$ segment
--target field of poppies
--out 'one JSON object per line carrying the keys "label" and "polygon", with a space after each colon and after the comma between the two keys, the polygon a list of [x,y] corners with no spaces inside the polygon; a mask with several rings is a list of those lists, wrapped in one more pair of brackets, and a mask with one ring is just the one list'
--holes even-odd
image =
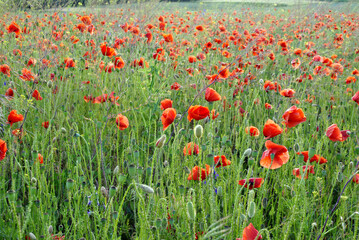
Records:
{"label": "field of poppies", "polygon": [[359,8],[359,4],[330,4],[295,6],[278,6],[271,4],[261,7],[242,4],[208,4],[145,3],[121,5],[109,8],[80,8],[25,12],[21,11],[1,13],[0,53],[0,239],[243,239],[359,239],[359,234],[359,106]]}

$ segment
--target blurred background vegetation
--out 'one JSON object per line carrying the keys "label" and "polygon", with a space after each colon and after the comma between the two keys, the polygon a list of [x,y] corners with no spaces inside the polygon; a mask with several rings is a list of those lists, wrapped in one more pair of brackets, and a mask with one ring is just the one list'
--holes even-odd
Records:
{"label": "blurred background vegetation", "polygon": [[[33,9],[31,10],[65,7],[75,7],[94,6],[109,5],[127,3],[133,3],[148,2],[152,0],[0,0],[0,7],[4,10],[11,10],[15,9],[20,10]],[[258,3],[267,3],[267,0],[228,0],[230,1],[222,0],[175,0],[160,0],[166,2],[224,2]],[[359,0],[288,0],[290,1],[294,1],[297,3],[302,3],[325,2],[354,2]],[[279,0],[279,4],[284,2]],[[276,2],[275,0],[273,1],[272,0],[269,2]]]}

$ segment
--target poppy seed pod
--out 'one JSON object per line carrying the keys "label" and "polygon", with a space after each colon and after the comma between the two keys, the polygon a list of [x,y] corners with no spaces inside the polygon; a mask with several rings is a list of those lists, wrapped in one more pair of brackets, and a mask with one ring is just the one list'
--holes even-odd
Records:
{"label": "poppy seed pod", "polygon": [[194,134],[197,138],[201,138],[203,135],[203,127],[200,125],[196,125],[194,129]]}
{"label": "poppy seed pod", "polygon": [[162,148],[164,146],[166,139],[166,135],[162,135],[157,141],[156,143],[156,147],[158,148]]}

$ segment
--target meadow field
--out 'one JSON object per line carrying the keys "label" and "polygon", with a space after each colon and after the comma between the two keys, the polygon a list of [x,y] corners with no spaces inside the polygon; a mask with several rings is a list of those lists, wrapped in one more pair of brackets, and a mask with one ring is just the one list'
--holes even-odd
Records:
{"label": "meadow field", "polygon": [[304,4],[275,2],[257,3],[222,2],[174,3],[154,2],[98,7],[58,8],[47,10],[1,10],[0,49],[0,239],[145,239],[240,239],[245,240],[274,239],[304,239],[359,239],[359,84],[359,3],[318,3],[306,0]]}

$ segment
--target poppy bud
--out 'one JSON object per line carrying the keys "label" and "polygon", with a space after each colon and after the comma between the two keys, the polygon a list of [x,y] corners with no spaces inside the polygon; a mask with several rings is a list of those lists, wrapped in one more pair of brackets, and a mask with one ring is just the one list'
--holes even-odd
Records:
{"label": "poppy bud", "polygon": [[166,167],[169,165],[169,164],[167,160],[165,160],[163,164],[165,168]]}
{"label": "poppy bud", "polygon": [[48,233],[51,234],[53,233],[53,228],[51,224],[48,228]]}
{"label": "poppy bud", "polygon": [[108,193],[107,189],[103,186],[101,188],[101,193],[107,198],[108,197]]}
{"label": "poppy bud", "polygon": [[243,157],[249,157],[251,155],[252,151],[251,147],[250,149],[249,147],[248,150],[247,148],[243,154]]}
{"label": "poppy bud", "polygon": [[312,228],[313,228],[317,227],[317,223],[315,222],[312,223]]}
{"label": "poppy bud", "polygon": [[194,134],[197,138],[201,138],[203,134],[203,127],[201,125],[197,125],[194,129]]}
{"label": "poppy bud", "polygon": [[262,80],[261,78],[259,81],[260,84],[263,84],[264,82],[263,78]]}
{"label": "poppy bud", "polygon": [[31,232],[30,231],[29,236],[31,240],[36,240],[37,239],[35,235]]}
{"label": "poppy bud", "polygon": [[142,184],[137,184],[144,192],[152,194],[154,193],[153,187],[152,189],[150,186]]}
{"label": "poppy bud", "polygon": [[156,143],[156,147],[158,148],[162,148],[164,146],[166,139],[166,135],[162,135],[157,141]]}
{"label": "poppy bud", "polygon": [[297,142],[294,146],[294,150],[295,152],[299,152],[300,148],[298,143]]}
{"label": "poppy bud", "polygon": [[117,165],[114,170],[113,173],[115,175],[117,175],[119,172],[119,166]]}
{"label": "poppy bud", "polygon": [[179,120],[180,119],[182,115],[181,114],[177,114],[175,118],[177,120]]}
{"label": "poppy bud", "polygon": [[67,130],[65,128],[61,128],[61,132],[65,134],[67,133]]}
{"label": "poppy bud", "polygon": [[255,214],[256,208],[255,202],[251,202],[248,209],[248,216],[249,218],[253,218]]}
{"label": "poppy bud", "polygon": [[185,166],[184,169],[186,174],[192,173],[191,172],[187,166]]}
{"label": "poppy bud", "polygon": [[217,194],[218,196],[222,196],[223,194],[223,189],[220,185],[217,189]]}
{"label": "poppy bud", "polygon": [[34,185],[36,185],[37,181],[37,179],[33,177],[31,179],[31,183]]}
{"label": "poppy bud", "polygon": [[191,219],[189,220],[194,220],[196,216],[195,210],[192,202],[190,200],[187,204],[187,211],[188,217]]}
{"label": "poppy bud", "polygon": [[351,161],[349,164],[349,169],[352,169],[354,167],[354,163]]}
{"label": "poppy bud", "polygon": [[54,87],[53,86],[53,82],[52,81],[48,81],[47,83],[47,87],[50,88]]}

